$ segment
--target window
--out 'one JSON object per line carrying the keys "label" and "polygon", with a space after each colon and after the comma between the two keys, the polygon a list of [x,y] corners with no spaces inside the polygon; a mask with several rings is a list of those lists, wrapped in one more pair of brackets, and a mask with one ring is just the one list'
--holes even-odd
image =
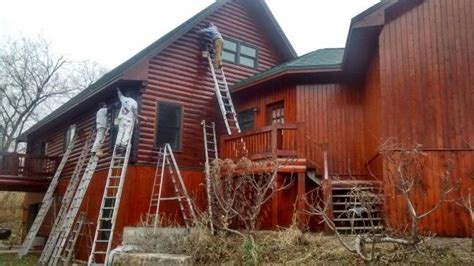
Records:
{"label": "window", "polygon": [[74,124],[69,126],[66,132],[64,144],[63,150],[65,151],[74,138],[74,137],[76,130],[76,125]]}
{"label": "window", "polygon": [[254,109],[250,109],[250,110],[243,111],[238,113],[238,117],[239,125],[242,131],[246,131],[251,130],[254,128]]}
{"label": "window", "polygon": [[167,143],[169,143],[172,149],[178,150],[181,148],[182,106],[172,103],[158,102],[157,107],[156,123],[155,136],[155,146],[159,147]]}
{"label": "window", "polygon": [[267,106],[267,117],[268,123],[269,125],[278,124],[283,124],[285,123],[284,106],[283,102],[279,102]]}
{"label": "window", "polygon": [[232,40],[226,39],[225,41],[224,39],[223,60],[230,62],[235,63],[249,67],[256,68],[257,66],[257,49],[250,45],[240,42]]}

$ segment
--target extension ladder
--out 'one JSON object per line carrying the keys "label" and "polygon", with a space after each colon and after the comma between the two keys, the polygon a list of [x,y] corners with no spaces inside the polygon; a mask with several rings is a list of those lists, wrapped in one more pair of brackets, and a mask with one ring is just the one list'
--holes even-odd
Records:
{"label": "extension ladder", "polygon": [[206,190],[208,202],[208,211],[209,219],[210,223],[211,233],[214,234],[214,229],[212,208],[211,185],[211,174],[210,163],[218,158],[218,150],[215,129],[215,123],[211,122],[210,124],[206,124],[206,120],[202,120],[201,124],[203,129],[203,135],[205,154],[205,164],[206,186]]}
{"label": "extension ladder", "polygon": [[[191,199],[187,191],[173,153],[170,144],[166,144],[160,150],[158,159],[157,168],[150,203],[148,217],[154,217],[154,231],[157,227],[159,222],[159,210],[161,201],[166,201],[177,200],[179,204],[180,209],[186,228],[189,229],[195,221],[196,217],[195,211],[193,207]],[[168,165],[168,171],[173,187],[175,195],[167,197],[162,197],[162,193],[165,174],[165,170]]]}
{"label": "extension ladder", "polygon": [[80,234],[82,227],[86,221],[86,217],[85,213],[81,213],[81,214],[75,224],[71,232],[71,235],[68,240],[66,244],[65,248],[60,257],[61,262],[62,260],[62,265],[69,265],[74,255],[74,248]]}
{"label": "extension ladder", "polygon": [[216,95],[219,105],[225,124],[228,135],[231,135],[236,133],[240,133],[241,131],[237,118],[237,116],[226,79],[223,68],[219,69],[214,67],[210,54],[208,60],[215,85],[215,89]]}
{"label": "extension ladder", "polygon": [[20,258],[27,254],[32,245],[33,241],[36,236],[41,225],[54,199],[54,193],[58,183],[59,183],[59,178],[64,167],[75,145],[76,139],[76,134],[74,134],[73,139],[69,144],[54,175],[42,201],[41,207],[23,243],[23,244],[18,253],[18,255]]}
{"label": "extension ladder", "polygon": [[[68,237],[74,224],[74,222],[81,206],[83,200],[86,193],[91,180],[96,168],[99,159],[97,155],[92,155],[89,160],[81,180],[70,205],[64,221],[59,229],[56,237],[57,239],[51,256],[50,265],[56,265],[59,259],[60,259],[60,255],[67,242]],[[105,133],[100,143],[101,147],[107,135],[109,129],[107,128]],[[45,262],[49,260],[49,258],[45,258]]]}
{"label": "extension ladder", "polygon": [[60,230],[65,219],[67,212],[80,180],[80,175],[86,160],[88,154],[91,148],[93,136],[96,135],[93,133],[88,136],[80,154],[73,173],[70,180],[62,201],[60,209],[56,217],[49,237],[46,243],[42,253],[39,260],[39,264],[45,264],[49,259],[56,243],[59,235]]}
{"label": "extension ladder", "polygon": [[97,261],[104,257],[103,265],[107,263],[109,253],[111,249],[115,224],[120,203],[123,186],[125,179],[131,150],[133,135],[133,125],[131,128],[130,137],[125,151],[117,149],[117,145],[115,145],[111,160],[106,183],[104,190],[102,201],[96,226],[96,230],[92,247],[88,262],[88,265],[101,264]]}

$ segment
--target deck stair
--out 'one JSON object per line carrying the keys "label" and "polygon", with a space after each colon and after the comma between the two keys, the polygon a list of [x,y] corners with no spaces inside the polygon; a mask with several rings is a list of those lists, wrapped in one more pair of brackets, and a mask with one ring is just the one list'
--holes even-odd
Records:
{"label": "deck stair", "polygon": [[381,183],[377,181],[344,180],[344,181],[331,181],[332,201],[333,221],[339,233],[350,234],[360,233],[369,231],[376,233],[380,232],[383,228],[381,215],[381,211],[383,200],[383,195]]}

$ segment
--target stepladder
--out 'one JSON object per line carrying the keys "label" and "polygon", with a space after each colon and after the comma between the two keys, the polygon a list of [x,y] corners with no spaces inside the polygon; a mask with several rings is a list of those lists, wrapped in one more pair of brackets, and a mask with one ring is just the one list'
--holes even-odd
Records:
{"label": "stepladder", "polygon": [[160,226],[160,206],[162,202],[175,201],[178,203],[180,212],[185,226],[188,230],[193,225],[196,220],[196,215],[194,207],[185,185],[184,181],[170,145],[171,144],[165,144],[159,151],[157,164],[152,192],[148,214],[148,220],[152,222],[155,230]]}
{"label": "stepladder", "polygon": [[88,265],[104,265],[108,263],[109,255],[113,242],[115,227],[121,199],[122,192],[130,156],[133,136],[133,125],[130,129],[129,139],[126,147],[119,147],[115,144],[109,168],[108,173],[98,217],[92,246],[88,261]]}
{"label": "stepladder", "polygon": [[64,222],[71,202],[73,198],[79,183],[84,164],[91,148],[92,144],[92,140],[95,132],[93,131],[88,136],[82,149],[76,164],[75,168],[71,177],[65,193],[62,200],[60,209],[54,221],[54,223],[47,241],[44,247],[39,260],[39,264],[44,264],[48,262],[59,235],[60,230]]}
{"label": "stepladder", "polygon": [[41,207],[18,253],[18,255],[20,258],[26,255],[32,246],[34,240],[51,206],[54,200],[54,194],[57,186],[59,182],[59,178],[74,147],[76,142],[77,136],[75,133],[72,140],[68,145],[66,150],[54,175],[42,201]]}
{"label": "stepladder", "polygon": [[218,159],[218,149],[215,128],[215,122],[208,123],[204,120],[202,120],[201,125],[203,129],[203,139],[205,154],[205,171],[206,185],[206,189],[208,208],[208,212],[210,224],[210,229],[212,234],[214,234],[213,209],[212,204],[213,206],[212,187],[212,181],[211,164]]}

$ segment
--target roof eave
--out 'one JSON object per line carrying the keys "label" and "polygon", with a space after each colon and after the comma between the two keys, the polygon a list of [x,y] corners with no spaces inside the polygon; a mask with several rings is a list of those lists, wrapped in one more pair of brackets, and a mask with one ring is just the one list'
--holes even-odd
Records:
{"label": "roof eave", "polygon": [[342,72],[342,65],[328,65],[328,66],[304,68],[285,68],[269,75],[245,84],[237,84],[237,86],[232,87],[231,90],[232,93],[239,92],[265,83],[269,81],[291,75],[298,74],[306,74],[327,73]]}

